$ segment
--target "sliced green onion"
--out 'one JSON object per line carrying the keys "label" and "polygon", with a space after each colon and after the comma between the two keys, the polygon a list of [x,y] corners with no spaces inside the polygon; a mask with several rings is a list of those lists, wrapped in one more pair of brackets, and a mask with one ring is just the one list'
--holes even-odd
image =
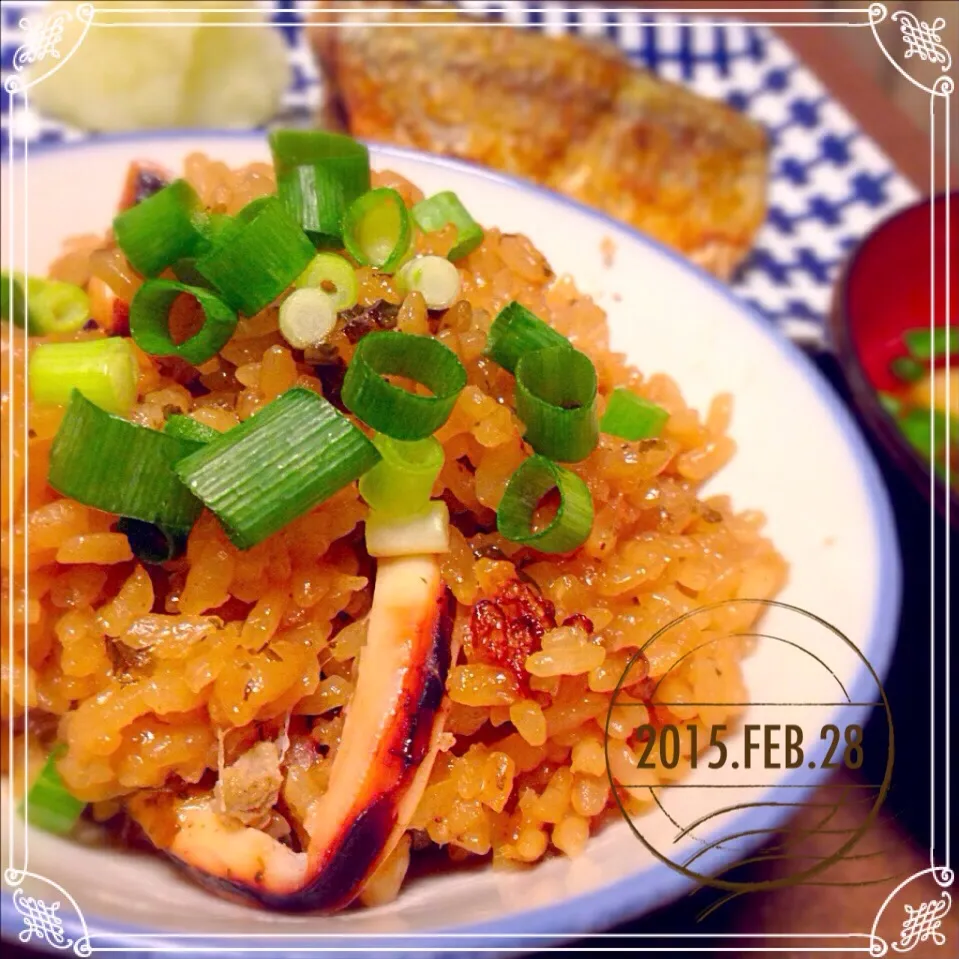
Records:
{"label": "sliced green onion", "polygon": [[399,193],[395,189],[385,187],[371,190],[356,199],[350,206],[343,220],[343,242],[348,251],[359,264],[372,266],[383,272],[389,273],[397,269],[410,247],[412,233],[409,213]]}
{"label": "sliced green onion", "polygon": [[[897,418],[898,426],[910,444],[926,459],[930,459],[932,454],[932,425],[930,411],[921,409],[910,409]],[[943,438],[944,433],[937,430],[938,437]],[[937,427],[944,423],[936,423]]]}
{"label": "sliced green onion", "polygon": [[931,331],[928,327],[912,329],[903,333],[903,340],[911,356],[918,360],[927,360],[931,358],[938,358],[959,352],[959,337],[956,332],[956,326],[936,326]]}
{"label": "sliced green onion", "polygon": [[[203,288],[213,289],[212,283],[198,271],[196,264],[197,256],[210,250],[221,237],[237,226],[238,222],[242,222],[240,216],[235,218],[223,213],[208,213],[200,225],[203,238],[193,255],[181,257],[171,264],[171,268],[178,281]],[[256,200],[246,205],[240,213],[249,215],[256,207]]]}
{"label": "sliced green onion", "polygon": [[513,373],[521,356],[537,350],[552,347],[571,347],[567,339],[516,301],[512,301],[498,313],[489,330],[486,353],[498,364]]}
{"label": "sliced green onion", "polygon": [[894,417],[898,415],[902,408],[902,403],[900,399],[894,395],[880,390],[878,397],[880,404],[887,413]]}
{"label": "sliced green onion", "polygon": [[[228,341],[235,330],[238,318],[235,312],[216,295],[208,290],[164,278],[145,281],[136,292],[130,305],[130,334],[135,343],[147,353],[159,356],[177,356],[195,365],[201,364],[212,358]],[[174,302],[182,293],[193,297],[203,313],[203,324],[192,336],[180,343],[174,342],[169,329],[169,315]]]}
{"label": "sliced green onion", "polygon": [[70,333],[79,330],[90,317],[89,298],[83,289],[71,283],[36,277],[26,277],[21,273],[10,274],[0,272],[0,318],[7,320],[22,328],[26,323],[26,330],[31,335],[43,335],[59,333]]}
{"label": "sliced green onion", "polygon": [[[65,835],[71,831],[79,819],[87,803],[74,797],[67,789],[56,767],[56,761],[64,750],[60,748],[54,750],[47,758],[38,776],[29,789],[26,805],[26,818],[30,824],[54,834]],[[20,808],[21,816],[24,811],[24,805],[21,801]]]}
{"label": "sliced green onion", "polygon": [[902,413],[896,421],[906,438],[925,458],[931,459],[933,451],[933,435],[935,435],[935,446],[940,458],[944,452],[947,432],[951,443],[959,442],[959,419],[950,416],[942,410],[931,410],[927,408],[911,408]]}
{"label": "sliced green onion", "polygon": [[927,370],[927,366],[910,356],[900,356],[893,359],[889,364],[890,371],[898,380],[908,383],[916,382],[924,377]]}
{"label": "sliced green onion", "polygon": [[29,382],[31,395],[35,402],[45,404],[67,404],[73,390],[77,390],[93,403],[105,410],[124,416],[128,415],[136,400],[139,372],[137,360],[131,343],[120,336],[74,342],[40,344],[32,350],[29,362]]}
{"label": "sliced green onion", "polygon": [[79,330],[90,317],[90,305],[88,296],[82,288],[73,284],[54,280],[43,280],[37,281],[31,278],[28,282],[28,304],[30,332],[41,334],[70,333]]}
{"label": "sliced green onion", "polygon": [[[203,227],[204,238],[212,245],[227,231],[232,227],[235,218],[223,213],[209,213]],[[248,219],[262,206],[262,202],[269,197],[265,196],[250,202],[242,209],[238,215],[241,219]]]}
{"label": "sliced green onion", "polygon": [[412,214],[418,226],[425,232],[436,232],[451,223],[457,230],[457,240],[447,256],[451,260],[456,260],[470,253],[481,244],[484,234],[482,229],[471,216],[453,191],[444,191],[421,201],[412,208]]}
{"label": "sliced green onion", "polygon": [[[588,538],[593,523],[593,506],[589,489],[580,477],[540,455],[534,455],[523,462],[510,478],[497,511],[497,529],[506,539],[549,553],[567,552],[577,548]],[[559,504],[553,518],[545,527],[537,530],[533,528],[536,509],[545,495],[555,489],[559,492]]]}
{"label": "sliced green onion", "polygon": [[197,256],[183,258],[172,265],[172,270],[178,279],[191,285],[214,289],[213,283],[198,271],[197,258],[201,255],[209,252],[226,240],[236,236],[265,208],[276,202],[275,195],[270,194],[258,197],[248,203],[234,216],[221,213],[210,213],[202,229],[204,241],[199,247]]}
{"label": "sliced green onion", "polygon": [[233,543],[242,549],[251,547],[323,501],[370,469],[380,459],[377,450],[361,431],[320,396],[304,387],[294,387],[265,406],[256,414],[177,464],[176,471],[190,490],[216,515]]}
{"label": "sliced green onion", "polygon": [[195,191],[185,180],[179,179],[117,215],[112,223],[118,244],[131,265],[145,276],[154,276],[181,259],[194,256],[206,243],[205,226],[206,214]]}
{"label": "sliced green onion", "polygon": [[665,409],[625,388],[617,388],[610,395],[605,412],[600,422],[602,432],[631,441],[659,436],[670,415]]}
{"label": "sliced green onion", "polygon": [[274,301],[302,272],[313,257],[314,248],[300,227],[291,217],[278,197],[270,196],[251,201],[216,238],[211,248],[196,259],[196,270],[213,284],[232,308],[249,316],[253,315]]}
{"label": "sliced green onion", "polygon": [[324,252],[316,255],[294,284],[299,288],[317,288],[330,295],[337,312],[348,309],[356,304],[358,296],[358,286],[354,267],[343,257],[333,253]]}
{"label": "sliced green onion", "polygon": [[221,432],[189,416],[178,414],[174,414],[168,417],[164,426],[164,433],[179,438],[205,444],[210,442],[221,436]]}
{"label": "sliced green onion", "polygon": [[[358,343],[343,382],[342,399],[347,408],[374,429],[396,439],[413,440],[427,438],[446,422],[467,379],[465,370],[454,352],[433,337],[409,334],[397,331],[376,331],[368,334]],[[410,378],[427,387],[433,395],[429,396],[412,393],[383,379],[387,375],[397,375]]]}
{"label": "sliced green onion", "polygon": [[595,369],[589,358],[582,353],[566,346],[543,349],[522,356],[516,366],[515,406],[517,415],[526,426],[525,439],[535,451],[551,459],[567,462],[577,462],[590,454],[598,442],[598,428],[596,408],[597,379]]}
{"label": "sliced green onion", "polygon": [[305,349],[321,345],[328,337],[335,327],[337,316],[336,308],[331,297],[317,287],[306,287],[294,291],[281,303],[279,314],[279,329],[281,334],[290,345],[297,349]]}
{"label": "sliced green onion", "polygon": [[200,274],[196,267],[196,258],[184,258],[179,260],[171,266],[171,270],[178,281],[193,287],[197,287],[215,292],[213,285],[207,278]]}
{"label": "sliced green onion", "polygon": [[282,203],[278,203],[278,197],[273,194],[264,194],[250,201],[233,217],[223,215],[221,220],[213,227],[214,242],[226,236],[233,228],[237,224],[245,225],[250,223],[264,211],[273,208],[284,209]]}
{"label": "sliced green onion", "polygon": [[74,391],[51,448],[48,482],[57,491],[82,503],[104,511],[179,530],[189,530],[202,508],[197,499],[184,487],[173,470],[173,464],[199,448],[199,444],[138,425],[104,411]]}
{"label": "sliced green onion", "polygon": [[9,273],[3,270],[0,274],[0,319],[13,323],[21,328],[25,327],[29,330],[30,323],[27,312],[24,288],[26,284],[26,279],[22,273]]}
{"label": "sliced green onion", "polygon": [[142,561],[151,564],[156,564],[168,561],[182,555],[185,549],[187,538],[187,531],[171,530],[157,525],[122,516],[117,523],[117,531],[126,535],[133,555]]}
{"label": "sliced green onion", "polygon": [[459,271],[449,260],[438,256],[428,255],[414,258],[405,264],[397,274],[397,281],[401,292],[419,291],[423,296],[427,307],[432,310],[441,310],[449,308],[458,300],[462,285]]}
{"label": "sliced green onion", "polygon": [[324,131],[278,130],[270,133],[269,140],[276,174],[279,195],[294,219],[316,244],[337,245],[342,235],[342,220],[351,203],[370,189],[370,165],[367,147],[348,136]]}
{"label": "sliced green onion", "polygon": [[[258,207],[258,201],[251,201],[236,218],[220,213],[209,213],[201,226],[204,241],[198,245],[197,255],[207,251],[228,231],[236,228],[238,224],[244,222],[243,215],[248,219]],[[180,258],[170,266],[179,281],[190,285],[213,290],[213,284],[199,272],[196,266],[196,255]]]}
{"label": "sliced green onion", "polygon": [[433,485],[444,463],[443,446],[432,436],[419,440],[409,441],[397,440],[382,434],[375,434],[372,439],[382,459],[359,479],[359,491],[368,504],[379,513],[385,515],[413,514],[422,511],[430,500]]}
{"label": "sliced green onion", "polygon": [[401,516],[383,513],[375,509],[371,511],[366,520],[365,535],[367,551],[371,557],[386,557],[449,552],[449,511],[446,503],[440,499],[429,503],[418,512]]}

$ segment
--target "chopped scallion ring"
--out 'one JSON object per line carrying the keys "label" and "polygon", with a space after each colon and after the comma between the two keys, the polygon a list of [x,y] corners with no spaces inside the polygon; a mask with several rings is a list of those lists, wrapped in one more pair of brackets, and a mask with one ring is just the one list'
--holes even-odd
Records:
{"label": "chopped scallion ring", "polygon": [[296,281],[297,288],[316,288],[329,295],[337,312],[348,309],[356,304],[358,295],[358,286],[354,267],[343,257],[336,254],[323,252],[316,255],[308,266]]}
{"label": "chopped scallion ring", "polygon": [[178,530],[190,530],[201,510],[201,504],[179,480],[172,467],[176,462],[199,448],[199,444],[135,424],[106,412],[74,391],[51,448],[48,481],[54,489],[86,505],[111,513]]}
{"label": "chopped scallion ring", "polygon": [[[544,553],[563,553],[578,548],[588,537],[593,523],[593,506],[589,489],[579,476],[540,455],[534,455],[522,463],[509,480],[497,511],[497,529],[506,539],[532,547]],[[559,504],[552,519],[542,528],[534,529],[535,514],[544,496],[553,490],[558,490]]]}
{"label": "chopped scallion ring", "polygon": [[176,464],[176,471],[186,485],[219,519],[231,541],[241,549],[250,548],[358,478],[379,461],[379,453],[362,432],[327,401],[307,388],[295,386],[259,410],[256,414]]}
{"label": "chopped scallion ring", "polygon": [[3,270],[0,274],[0,319],[10,322],[21,328],[25,328],[29,333],[33,333],[31,320],[27,311],[27,299],[25,295],[25,288],[29,280],[22,273],[9,273]]}
{"label": "chopped scallion ring", "polygon": [[602,432],[630,441],[658,437],[669,417],[667,410],[625,388],[617,388],[610,395],[605,412],[600,422]]}
{"label": "chopped scallion ring", "polygon": [[583,353],[565,346],[543,349],[523,355],[516,366],[515,406],[517,415],[526,426],[525,439],[535,451],[551,459],[566,462],[577,462],[590,454],[598,442],[598,427],[596,409],[597,378],[593,364]]}
{"label": "chopped scallion ring", "polygon": [[947,354],[956,354],[959,350],[959,337],[954,326],[938,326],[931,330],[927,327],[914,328],[903,333],[903,339],[910,354],[914,359],[921,360],[943,357]]}
{"label": "chopped scallion ring", "polygon": [[[415,440],[430,436],[446,422],[467,379],[465,370],[455,353],[435,338],[394,331],[377,331],[368,334],[358,343],[344,379],[341,396],[347,408],[374,429],[396,439]],[[412,393],[383,379],[388,375],[397,375],[410,378],[427,387],[434,394],[430,396]]]}
{"label": "chopped scallion ring", "polygon": [[30,824],[53,834],[66,835],[72,830],[86,807],[87,803],[74,797],[67,789],[56,767],[56,761],[63,752],[61,748],[53,751],[47,758],[39,774],[30,787],[25,805],[21,803],[20,811],[22,816],[25,810],[27,820]]}
{"label": "chopped scallion ring", "polygon": [[194,256],[206,242],[205,230],[206,214],[196,193],[187,181],[179,179],[118,214],[112,223],[117,242],[130,264],[144,276],[154,276],[181,259]]}
{"label": "chopped scallion ring", "polygon": [[369,265],[383,272],[390,273],[399,267],[410,246],[412,233],[409,213],[399,193],[395,189],[385,187],[371,190],[352,202],[343,220],[343,241],[348,252],[360,265]]}
{"label": "chopped scallion ring", "polygon": [[[203,232],[207,241],[212,244],[231,227],[234,222],[234,218],[224,213],[210,213],[203,225]],[[240,212],[239,216],[249,218],[259,207],[257,202],[267,199],[262,197],[247,204]]]}
{"label": "chopped scallion ring", "polygon": [[216,292],[212,283],[199,273],[196,267],[196,259],[187,257],[181,259],[174,263],[170,268],[177,280],[190,286],[206,289]]}
{"label": "chopped scallion ring", "polygon": [[117,531],[126,535],[133,555],[147,564],[157,564],[168,561],[182,555],[186,545],[187,533],[179,530],[170,530],[157,525],[122,516],[117,523]]}
{"label": "chopped scallion ring", "polygon": [[67,404],[73,390],[77,390],[93,403],[105,410],[123,416],[128,416],[136,400],[139,370],[132,344],[121,336],[73,342],[40,344],[31,351],[29,363],[29,380],[31,396],[35,402],[45,404]]}
{"label": "chopped scallion ring", "polygon": [[295,220],[317,245],[338,245],[342,234],[342,220],[351,203],[370,189],[370,167],[367,147],[348,136],[329,132],[288,129],[273,131],[269,138],[276,173],[279,196]]}
{"label": "chopped scallion ring", "polygon": [[83,289],[71,283],[24,275],[19,273],[9,274],[4,272],[0,274],[0,317],[26,330],[31,335],[42,335],[74,332],[80,329],[91,315],[89,297]]}
{"label": "chopped scallion ring", "polygon": [[447,309],[458,300],[462,284],[460,274],[456,267],[446,258],[430,255],[416,257],[404,264],[397,274],[397,282],[402,292],[407,293],[415,290],[423,295],[427,308],[433,310]]}
{"label": "chopped scallion ring", "polygon": [[887,392],[881,391],[878,394],[880,404],[889,415],[896,417],[901,411],[903,405],[901,399]]}
{"label": "chopped scallion ring", "polygon": [[486,353],[498,364],[513,373],[521,356],[534,351],[550,347],[571,347],[567,339],[516,301],[511,301],[497,314],[489,330]]}
{"label": "chopped scallion ring", "polygon": [[359,479],[359,491],[369,505],[383,515],[413,514],[422,511],[430,500],[433,485],[444,463],[443,446],[432,436],[419,440],[409,441],[397,440],[382,434],[375,434],[372,439],[382,459]]}
{"label": "chopped scallion ring", "polygon": [[449,512],[447,504],[440,499],[429,503],[418,512],[400,516],[382,513],[378,510],[372,510],[366,520],[365,534],[367,551],[371,557],[389,557],[410,555],[444,553],[449,551]]}
{"label": "chopped scallion ring", "polygon": [[[899,414],[896,421],[899,428],[909,443],[926,459],[931,459],[933,444],[933,424],[930,420],[936,416],[927,410],[913,408]],[[935,431],[941,438],[945,438],[944,419],[940,413],[937,425],[941,428]]]}
{"label": "chopped scallion ring", "polygon": [[177,414],[169,416],[164,426],[164,434],[204,444],[216,439],[221,435],[220,431],[204,424],[189,416]]}
{"label": "chopped scallion ring", "polygon": [[[137,291],[130,306],[130,334],[135,343],[145,352],[159,356],[177,356],[195,365],[205,362],[213,357],[229,340],[235,330],[238,318],[235,312],[215,294],[208,290],[165,279],[155,279],[144,282]],[[202,326],[188,338],[178,343],[174,341],[169,328],[170,314],[176,300],[183,294],[193,298],[204,316]]]}
{"label": "chopped scallion ring", "polygon": [[[209,250],[222,234],[235,227],[237,220],[233,217],[220,213],[209,213],[201,228],[205,240],[198,247],[197,254]],[[178,281],[203,288],[213,289],[213,284],[196,269],[196,255],[181,258],[171,264],[171,269]],[[240,212],[250,213],[255,207],[254,203],[250,203]]]}
{"label": "chopped scallion ring", "polygon": [[926,374],[928,367],[928,362],[925,364],[915,359],[911,356],[900,356],[893,359],[889,365],[890,372],[900,381],[910,383],[919,381]]}
{"label": "chopped scallion ring", "polygon": [[457,240],[447,256],[451,260],[457,260],[475,250],[482,242],[484,234],[482,229],[471,216],[453,191],[444,191],[421,201],[412,208],[412,214],[418,226],[425,232],[436,232],[451,223],[457,230]]}
{"label": "chopped scallion ring", "polygon": [[215,238],[210,249],[197,258],[195,265],[197,271],[210,282],[233,309],[250,317],[270,304],[294,282],[314,256],[313,245],[276,196],[265,196],[251,202]]}
{"label": "chopped scallion ring", "polygon": [[281,303],[279,314],[279,325],[280,333],[289,344],[297,349],[305,349],[321,345],[335,328],[337,312],[332,299],[328,294],[316,287],[305,287],[294,291]]}

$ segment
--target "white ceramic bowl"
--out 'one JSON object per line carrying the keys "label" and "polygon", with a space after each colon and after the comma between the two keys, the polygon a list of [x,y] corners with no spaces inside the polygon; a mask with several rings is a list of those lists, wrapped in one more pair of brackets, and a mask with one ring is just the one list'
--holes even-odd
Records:
{"label": "white ceramic bowl", "polygon": [[[454,189],[481,222],[529,235],[559,273],[567,272],[608,311],[614,345],[645,371],[666,371],[680,382],[687,398],[702,410],[719,390],[736,395],[732,431],[740,451],[711,487],[732,494],[736,506],[762,509],[768,516],[768,532],[791,564],[790,582],[780,598],[816,613],[848,635],[881,676],[889,659],[899,607],[898,550],[885,491],[868,451],[846,411],[810,363],[719,283],[671,252],[610,219],[542,189],[472,166],[392,148],[374,148],[374,166],[394,168],[429,192]],[[88,848],[36,831],[30,831],[28,871],[24,891],[58,901],[71,934],[80,936],[79,908],[97,945],[208,947],[240,949],[254,944],[268,952],[322,946],[405,946],[421,953],[455,940],[431,935],[454,932],[459,947],[535,948],[643,913],[681,893],[688,881],[652,856],[621,821],[592,838],[585,853],[574,861],[558,856],[524,872],[472,870],[412,882],[390,906],[326,917],[260,912],[211,897],[159,857]],[[16,250],[16,268],[41,273],[65,237],[108,227],[127,165],[134,158],[150,158],[178,169],[185,154],[199,149],[234,165],[269,156],[261,135],[175,135],[97,140],[73,147],[31,151],[25,187],[23,162],[2,168],[4,266]],[[752,698],[771,690],[782,701],[837,701],[839,687],[805,655],[765,639],[745,665]],[[840,642],[806,631],[783,609],[765,619],[765,631],[801,642],[826,660],[848,701],[875,700],[875,683],[859,658]],[[797,771],[757,771],[753,784],[736,792],[737,802],[750,802],[749,828],[771,828],[784,817],[773,787],[788,785],[794,802],[826,774],[803,764]],[[713,790],[681,790],[671,810],[689,822],[716,807]],[[834,706],[807,707],[800,719],[812,730],[839,716]],[[642,833],[666,849],[673,839],[667,822],[643,822]],[[4,892],[3,936],[14,937],[23,926]],[[23,867],[24,837],[15,819],[13,864]],[[616,245],[613,264],[605,265],[600,245],[607,236]],[[864,716],[865,707],[845,707],[844,724]],[[701,768],[690,782],[726,781]],[[708,868],[716,868],[734,852],[719,850]],[[780,712],[779,721],[797,721],[794,714]]]}

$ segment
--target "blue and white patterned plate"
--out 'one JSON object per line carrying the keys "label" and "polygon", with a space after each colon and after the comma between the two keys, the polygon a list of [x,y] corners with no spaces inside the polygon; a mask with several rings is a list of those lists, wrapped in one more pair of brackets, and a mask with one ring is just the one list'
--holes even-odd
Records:
{"label": "blue and white patterned plate", "polygon": [[[918,197],[914,189],[778,36],[766,27],[742,24],[683,23],[674,15],[641,13],[631,10],[574,9],[557,4],[516,2],[501,13],[506,19],[554,34],[572,32],[607,36],[636,62],[668,80],[681,83],[706,96],[723,99],[764,124],[770,136],[772,155],[769,213],[754,250],[734,281],[735,290],[793,340],[815,348],[823,345],[832,284],[847,251],[878,222]],[[303,29],[305,2],[270,2],[271,20],[287,39],[293,79],[283,101],[283,117],[302,118],[313,115],[320,101],[321,83]],[[0,106],[0,147],[5,156],[9,137],[45,144],[84,139],[90,135],[12,104],[5,91]],[[4,2],[2,9],[3,37],[0,52],[3,80],[12,72],[14,51],[24,38],[18,27],[20,19],[44,4],[33,2]],[[484,12],[504,4],[465,2],[467,9]]]}

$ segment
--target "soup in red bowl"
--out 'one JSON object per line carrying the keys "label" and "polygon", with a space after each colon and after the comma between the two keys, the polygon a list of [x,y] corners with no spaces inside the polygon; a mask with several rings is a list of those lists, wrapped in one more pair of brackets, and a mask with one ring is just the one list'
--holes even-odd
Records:
{"label": "soup in red bowl", "polygon": [[836,291],[831,320],[834,345],[857,407],[892,459],[940,509],[949,496],[955,507],[959,480],[959,384],[957,299],[953,293],[959,235],[959,191],[922,200],[885,221],[858,246],[848,262]]}

